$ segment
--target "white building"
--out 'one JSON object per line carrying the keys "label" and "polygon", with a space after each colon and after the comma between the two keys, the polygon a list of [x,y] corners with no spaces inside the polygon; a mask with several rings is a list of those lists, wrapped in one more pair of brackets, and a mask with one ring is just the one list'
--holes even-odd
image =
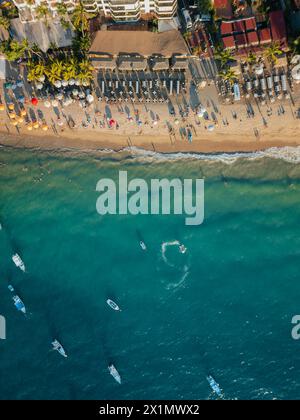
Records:
{"label": "white building", "polygon": [[[170,19],[176,14],[177,8],[177,0],[81,0],[85,7],[86,11],[94,13],[98,12],[104,15],[105,17],[110,18],[117,22],[133,22],[145,18],[155,17],[160,20],[163,19]],[[52,0],[13,0],[19,10],[21,21],[26,22],[34,21],[37,19],[36,12],[37,7],[41,4],[47,4],[53,17],[56,17],[57,13],[56,13],[58,1]],[[77,6],[78,0],[64,0],[63,3],[67,7],[70,12]]]}

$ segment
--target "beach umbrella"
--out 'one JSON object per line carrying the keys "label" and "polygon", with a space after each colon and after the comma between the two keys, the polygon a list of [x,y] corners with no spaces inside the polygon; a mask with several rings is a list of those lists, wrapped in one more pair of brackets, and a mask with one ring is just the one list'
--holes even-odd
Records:
{"label": "beach umbrella", "polygon": [[94,102],[94,98],[90,93],[89,96],[88,94],[86,98],[89,103],[90,103]]}
{"label": "beach umbrella", "polygon": [[36,120],[33,124],[33,128],[36,129],[40,128],[39,127],[39,122],[37,121]]}
{"label": "beach umbrella", "polygon": [[62,93],[58,93],[56,96],[57,101],[58,100],[62,100],[64,97]]}
{"label": "beach umbrella", "polygon": [[18,101],[23,104],[25,103],[25,97],[22,95],[18,97]]}
{"label": "beach umbrella", "polygon": [[61,88],[62,84],[62,82],[58,80],[54,82],[54,86],[57,88]]}
{"label": "beach umbrella", "polygon": [[51,103],[53,107],[57,107],[59,105],[57,99],[56,101],[55,99],[51,101]]}
{"label": "beach umbrella", "polygon": [[177,119],[174,121],[176,125],[179,125],[179,120]]}
{"label": "beach umbrella", "polygon": [[67,87],[69,83],[68,82],[67,80],[62,80],[61,83],[62,87]]}
{"label": "beach umbrella", "polygon": [[158,123],[159,122],[155,121],[152,123],[156,126]]}
{"label": "beach umbrella", "polygon": [[75,84],[75,80],[71,78],[68,82],[70,86],[73,86]]}
{"label": "beach umbrella", "polygon": [[17,126],[18,125],[18,121],[14,120],[11,120],[11,124],[14,126]]}
{"label": "beach umbrella", "polygon": [[12,119],[16,118],[16,113],[15,112],[11,112],[8,114],[11,119]]}
{"label": "beach umbrella", "polygon": [[12,88],[12,84],[8,82],[4,84],[4,88],[7,89],[11,89]]}
{"label": "beach umbrella", "polygon": [[13,103],[9,103],[11,104],[8,104],[8,109],[10,110],[14,110],[14,108],[15,108]]}
{"label": "beach umbrella", "polygon": [[51,107],[51,103],[49,101],[45,101],[44,104],[44,105],[46,108],[50,108]]}
{"label": "beach umbrella", "polygon": [[45,76],[43,75],[38,79],[39,81],[39,82],[43,83],[45,80]]}
{"label": "beach umbrella", "polygon": [[215,126],[216,125],[212,124],[208,126],[207,129],[207,130],[211,132],[214,131],[215,127]]}
{"label": "beach umbrella", "polygon": [[86,87],[90,85],[90,84],[87,80],[83,80],[82,83],[82,85]]}
{"label": "beach umbrella", "polygon": [[33,129],[33,127],[31,123],[27,125],[27,130],[32,131]]}
{"label": "beach umbrella", "polygon": [[110,119],[109,122],[109,124],[112,128],[113,124],[114,126],[116,122],[114,119]]}
{"label": "beach umbrella", "polygon": [[16,83],[17,87],[22,88],[20,87],[24,87],[22,86],[24,85],[22,80],[18,80]]}
{"label": "beach umbrella", "polygon": [[46,124],[45,123],[42,127],[43,132],[44,131],[47,131],[48,129],[48,125]]}
{"label": "beach umbrella", "polygon": [[0,111],[4,111],[5,109],[5,108],[4,104],[0,103]]}
{"label": "beach umbrella", "polygon": [[26,110],[24,109],[22,109],[20,113],[22,117],[25,117],[27,114]]}
{"label": "beach umbrella", "polygon": [[42,83],[38,83],[36,86],[36,87],[38,90],[42,90],[43,88],[43,84]]}
{"label": "beach umbrella", "polygon": [[24,122],[24,118],[20,116],[17,120],[19,124],[20,122],[20,124]]}
{"label": "beach umbrella", "polygon": [[72,92],[73,95],[76,96],[77,96],[79,92],[78,89],[73,89]]}
{"label": "beach umbrella", "polygon": [[80,96],[78,97],[82,99],[85,98],[85,96],[86,96],[84,92],[80,92],[78,96]]}
{"label": "beach umbrella", "polygon": [[36,106],[38,103],[38,99],[34,97],[31,99],[31,101],[32,105]]}
{"label": "beach umbrella", "polygon": [[16,90],[17,86],[14,82],[11,86],[12,91],[13,90]]}

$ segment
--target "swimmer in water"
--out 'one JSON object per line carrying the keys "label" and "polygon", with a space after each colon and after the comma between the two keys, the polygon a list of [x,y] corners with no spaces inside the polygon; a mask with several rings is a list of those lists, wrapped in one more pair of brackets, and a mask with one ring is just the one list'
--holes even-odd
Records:
{"label": "swimmer in water", "polygon": [[186,254],[187,248],[182,244],[180,245],[179,246],[180,253],[184,254],[185,252]]}

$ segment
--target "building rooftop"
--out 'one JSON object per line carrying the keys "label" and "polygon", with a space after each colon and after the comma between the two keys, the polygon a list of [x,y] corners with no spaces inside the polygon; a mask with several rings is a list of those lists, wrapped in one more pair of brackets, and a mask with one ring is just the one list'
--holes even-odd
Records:
{"label": "building rooftop", "polygon": [[249,18],[251,19],[246,19],[245,22],[245,26],[247,31],[249,31],[256,30],[257,28],[256,21],[254,17]]}
{"label": "building rooftop", "polygon": [[239,35],[235,35],[235,37],[236,43],[238,47],[243,47],[247,45],[247,39],[245,34],[237,34]]}
{"label": "building rooftop", "polygon": [[224,46],[224,48],[229,49],[234,49],[235,47],[235,40],[233,36],[231,34],[230,36],[224,37],[222,39]]}
{"label": "building rooftop", "polygon": [[271,32],[269,28],[265,28],[258,31],[259,35],[260,43],[263,44],[270,43],[272,39],[271,34]]}
{"label": "building rooftop", "polygon": [[251,45],[257,45],[259,44],[259,40],[258,35],[256,31],[251,31],[253,32],[248,32],[247,34],[248,44]]}
{"label": "building rooftop", "polygon": [[284,13],[282,10],[277,10],[279,11],[274,11],[269,14],[272,37],[275,42],[282,42],[286,43],[287,39],[287,34]]}
{"label": "building rooftop", "polygon": [[234,32],[243,32],[245,31],[244,20],[238,20],[233,23],[233,28]]}
{"label": "building rooftop", "polygon": [[74,34],[71,29],[65,30],[59,22],[55,22],[50,19],[47,25],[41,21],[26,23],[22,23],[19,18],[11,20],[11,31],[14,39],[20,42],[25,39],[27,39],[30,45],[37,44],[43,52],[47,52],[52,42],[60,48],[68,47],[72,45],[72,41]]}
{"label": "building rooftop", "polygon": [[140,55],[146,57],[154,55],[160,55],[166,57],[170,57],[175,54],[178,55],[189,55],[189,50],[180,32],[176,30],[172,30],[164,33],[157,33],[142,31],[138,33],[135,31],[98,31],[92,43],[89,53],[92,55],[94,54],[101,55],[109,54],[113,56],[124,55]]}
{"label": "building rooftop", "polygon": [[216,14],[217,18],[223,18],[228,19],[232,18],[233,14],[232,5],[230,0],[213,0],[213,6],[216,11]]}
{"label": "building rooftop", "polygon": [[233,26],[231,22],[222,21],[221,26],[221,34],[223,35],[227,35],[232,33],[233,31]]}

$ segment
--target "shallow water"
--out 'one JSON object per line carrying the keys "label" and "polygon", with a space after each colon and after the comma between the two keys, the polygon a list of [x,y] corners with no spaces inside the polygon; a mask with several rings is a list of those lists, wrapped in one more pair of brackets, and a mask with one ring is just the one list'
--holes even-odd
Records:
{"label": "shallow water", "polygon": [[[299,280],[300,258],[299,218],[300,166],[289,150],[239,156],[163,156],[139,151],[119,153],[50,153],[0,148],[0,218],[4,228],[0,233],[0,312],[7,319],[7,340],[0,341],[0,399],[42,399],[169,399],[209,399],[210,392],[205,376],[210,372],[223,388],[227,398],[268,399],[299,398],[300,343],[291,339],[291,318],[299,312],[300,292]],[[102,176],[117,179],[119,170],[127,170],[130,178],[205,178],[205,221],[201,226],[189,227],[184,225],[184,216],[99,216],[96,211],[96,183]],[[30,314],[25,318],[14,309],[7,286],[11,282],[24,301]],[[69,355],[67,360],[50,351],[50,342],[55,336],[63,343]],[[14,267],[10,257],[17,250],[24,259],[28,272],[24,275]],[[113,361],[122,376],[123,383],[120,387],[107,372],[107,364]],[[115,299],[124,310],[120,313],[113,312],[105,303],[108,297]],[[181,255],[176,246],[161,246],[176,240],[186,245],[188,251]],[[141,234],[149,250],[145,254],[138,245]]]}

